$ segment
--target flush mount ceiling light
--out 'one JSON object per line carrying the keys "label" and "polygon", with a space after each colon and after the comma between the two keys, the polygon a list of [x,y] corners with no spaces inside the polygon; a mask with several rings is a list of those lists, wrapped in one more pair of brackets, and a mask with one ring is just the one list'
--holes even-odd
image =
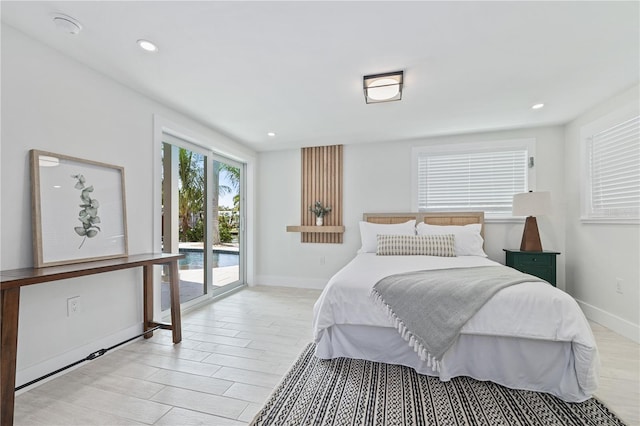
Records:
{"label": "flush mount ceiling light", "polygon": [[57,28],[62,31],[75,35],[79,33],[82,29],[82,25],[76,19],[64,14],[53,14],[53,21]]}
{"label": "flush mount ceiling light", "polygon": [[142,49],[149,52],[156,52],[158,51],[158,47],[153,43],[149,41],[144,39],[141,39],[137,41],[138,46]]}
{"label": "flush mount ceiling light", "polygon": [[538,109],[540,109],[544,107],[544,104],[543,103],[540,103],[533,105],[531,108],[535,110]]}
{"label": "flush mount ceiling light", "polygon": [[394,101],[400,100],[402,97],[403,81],[403,70],[395,72],[364,76],[363,79],[363,88],[366,104]]}
{"label": "flush mount ceiling light", "polygon": [[266,134],[270,137],[275,137],[276,135],[276,133],[274,132],[269,132]]}

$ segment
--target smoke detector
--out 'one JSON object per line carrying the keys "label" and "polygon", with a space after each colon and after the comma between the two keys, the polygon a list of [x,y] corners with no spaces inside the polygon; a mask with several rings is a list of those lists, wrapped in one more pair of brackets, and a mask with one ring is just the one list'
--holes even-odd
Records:
{"label": "smoke detector", "polygon": [[75,35],[79,33],[82,29],[82,25],[76,19],[64,14],[54,14],[53,19],[54,23],[59,30]]}

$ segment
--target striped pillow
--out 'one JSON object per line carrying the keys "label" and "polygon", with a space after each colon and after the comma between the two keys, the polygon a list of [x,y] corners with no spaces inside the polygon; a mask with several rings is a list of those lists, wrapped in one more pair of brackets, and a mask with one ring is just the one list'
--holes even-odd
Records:
{"label": "striped pillow", "polygon": [[380,233],[377,237],[377,255],[425,255],[447,257],[455,257],[455,236],[452,234],[430,235],[381,235]]}

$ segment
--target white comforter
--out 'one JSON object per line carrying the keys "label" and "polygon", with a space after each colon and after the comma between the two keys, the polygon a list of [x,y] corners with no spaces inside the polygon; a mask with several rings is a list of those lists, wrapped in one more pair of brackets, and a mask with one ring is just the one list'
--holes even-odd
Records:
{"label": "white comforter", "polygon": [[[597,375],[598,361],[595,341],[589,325],[581,310],[573,298],[555,287],[538,282],[527,282],[506,288],[500,291],[481,308],[462,329],[461,334],[496,336],[571,342],[575,358],[576,377],[584,393],[593,393],[597,387]],[[374,253],[361,253],[331,278],[314,307],[313,329],[315,341],[319,341],[321,332],[335,324],[364,325],[383,327],[392,327],[383,308],[375,304],[370,296],[371,288],[381,279],[392,274],[420,270],[495,265],[499,264],[483,257],[470,256],[448,257],[416,256],[378,256]]]}

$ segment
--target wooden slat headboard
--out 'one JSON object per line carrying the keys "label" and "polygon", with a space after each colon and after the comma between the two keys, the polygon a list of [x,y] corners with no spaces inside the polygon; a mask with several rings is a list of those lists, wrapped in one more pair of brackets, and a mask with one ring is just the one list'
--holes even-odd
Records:
{"label": "wooden slat headboard", "polygon": [[433,225],[459,225],[459,226],[476,223],[482,224],[481,234],[484,239],[484,212],[413,212],[411,213],[363,213],[363,220],[367,222],[385,224],[403,223],[415,219],[417,223],[425,223]]}

